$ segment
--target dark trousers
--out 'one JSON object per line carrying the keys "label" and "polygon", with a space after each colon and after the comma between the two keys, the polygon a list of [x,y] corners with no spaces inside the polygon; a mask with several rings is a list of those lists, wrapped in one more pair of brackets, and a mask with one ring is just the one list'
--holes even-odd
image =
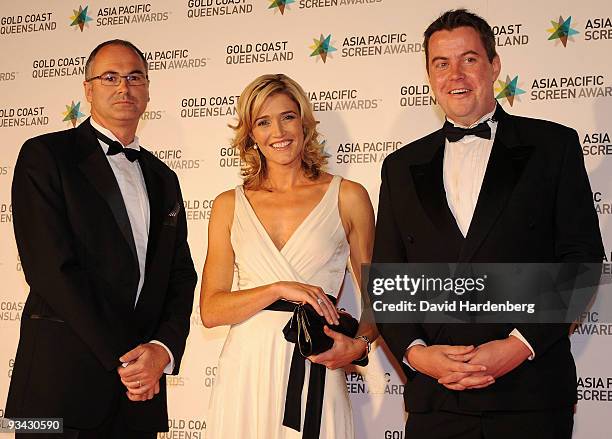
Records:
{"label": "dark trousers", "polygon": [[476,414],[457,413],[442,411],[409,414],[405,429],[405,439],[533,439],[571,439],[573,427],[573,406],[559,409],[537,411],[487,412]]}
{"label": "dark trousers", "polygon": [[102,425],[94,429],[88,430],[77,430],[64,426],[64,433],[58,434],[26,433],[15,433],[15,439],[154,439],[158,436],[156,432],[144,432],[131,430],[120,412],[115,412],[104,421]]}
{"label": "dark trousers", "polygon": [[151,432],[119,431],[113,432],[94,430],[75,430],[67,428],[64,428],[64,433],[58,434],[42,434],[20,433],[15,434],[15,439],[154,439],[157,437],[157,433]]}

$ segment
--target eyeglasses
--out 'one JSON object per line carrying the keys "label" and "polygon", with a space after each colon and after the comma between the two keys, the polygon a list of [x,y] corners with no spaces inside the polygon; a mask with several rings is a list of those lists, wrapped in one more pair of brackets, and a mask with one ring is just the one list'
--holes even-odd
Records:
{"label": "eyeglasses", "polygon": [[86,79],[86,82],[90,82],[96,79],[99,79],[101,84],[105,86],[116,86],[120,85],[122,78],[126,80],[127,85],[132,86],[139,86],[144,85],[148,83],[148,76],[142,73],[133,73],[126,75],[120,75],[116,73],[105,73],[88,79]]}

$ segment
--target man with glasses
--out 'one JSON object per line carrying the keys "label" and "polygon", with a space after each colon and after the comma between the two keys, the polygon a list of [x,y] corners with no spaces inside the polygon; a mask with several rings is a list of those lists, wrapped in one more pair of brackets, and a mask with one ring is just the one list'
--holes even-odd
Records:
{"label": "man with glasses", "polygon": [[[157,431],[168,431],[165,374],[177,373],[188,333],[196,276],[187,241],[186,219],[177,177],[165,164],[139,145],[136,128],[149,100],[149,83],[146,60],[140,50],[128,41],[112,40],[101,44],[93,50],[86,64],[85,95],[91,106],[91,117],[74,129],[44,135],[28,140],[22,148],[15,166],[12,194],[15,235],[24,273],[30,290],[23,314],[20,337],[6,409],[6,416],[14,418],[63,418],[64,434],[55,437],[78,438],[155,438]],[[16,437],[27,438],[31,433],[18,433]],[[38,439],[45,435],[31,434]]]}

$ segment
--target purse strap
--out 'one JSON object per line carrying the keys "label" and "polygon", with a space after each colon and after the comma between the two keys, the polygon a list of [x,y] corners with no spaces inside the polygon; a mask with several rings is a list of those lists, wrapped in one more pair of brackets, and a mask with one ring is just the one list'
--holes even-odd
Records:
{"label": "purse strap", "polygon": [[[304,310],[302,305],[298,305],[294,312],[294,317],[292,320],[292,324],[295,320],[297,327],[297,341],[296,345],[298,346],[300,353],[303,357],[309,356],[312,352],[312,338],[308,329],[309,325],[308,315]],[[305,342],[309,347],[309,352],[305,354],[302,348],[302,344],[300,341],[303,335]]]}

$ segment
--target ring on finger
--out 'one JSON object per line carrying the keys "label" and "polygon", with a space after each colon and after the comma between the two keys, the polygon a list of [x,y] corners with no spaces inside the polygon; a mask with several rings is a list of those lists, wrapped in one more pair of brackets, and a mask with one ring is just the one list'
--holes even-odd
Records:
{"label": "ring on finger", "polygon": [[319,297],[317,298],[317,302],[320,306],[323,302],[323,299]]}
{"label": "ring on finger", "polygon": [[138,387],[140,388],[142,385],[141,381],[139,380],[137,380]]}

